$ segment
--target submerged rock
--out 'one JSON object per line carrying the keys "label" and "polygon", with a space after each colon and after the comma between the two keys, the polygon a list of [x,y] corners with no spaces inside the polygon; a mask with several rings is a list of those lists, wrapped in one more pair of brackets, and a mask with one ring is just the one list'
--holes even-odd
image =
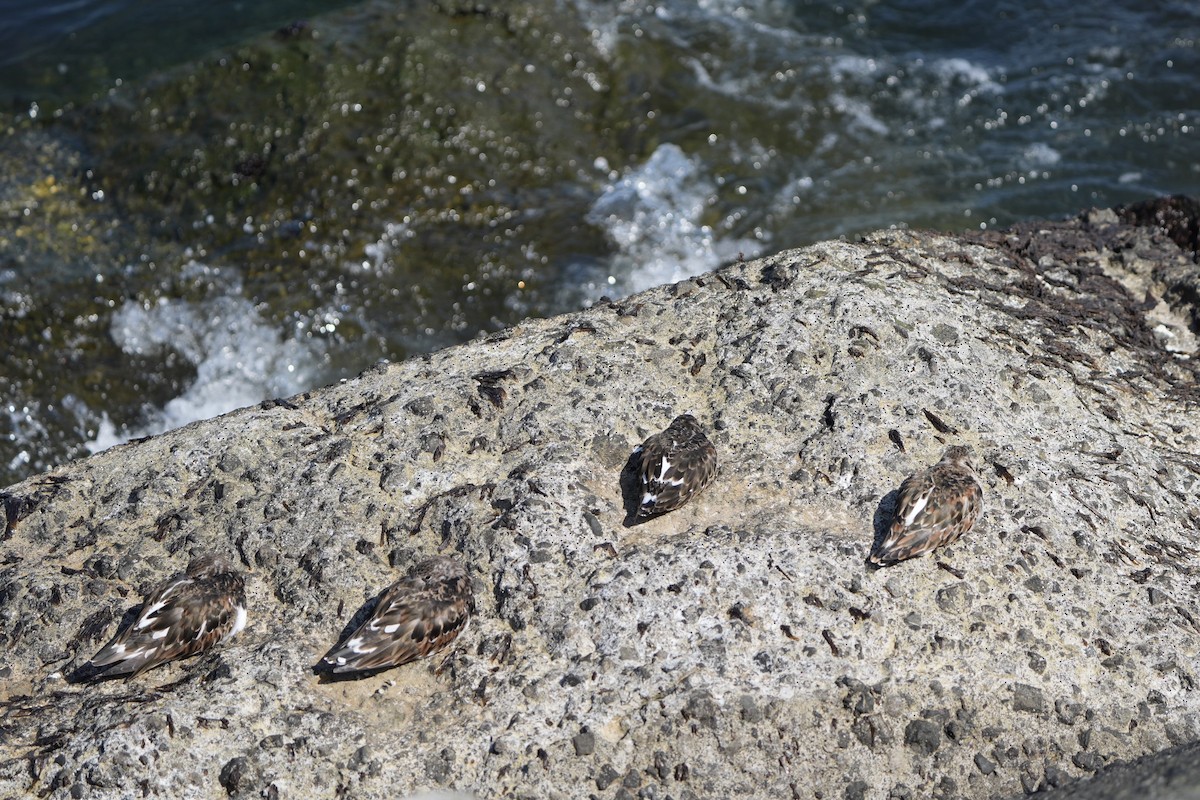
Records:
{"label": "submerged rock", "polygon": [[[1099,211],[1066,223],[1038,223],[969,239],[903,232],[878,233],[859,243],[831,242],[746,263],[571,315],[527,322],[490,338],[370,371],[342,384],[235,412],[68,465],[5,490],[0,564],[0,795],[401,797],[431,790],[489,797],[995,797],[1059,785],[1117,761],[1200,739],[1198,525],[1200,397],[1195,350],[1172,348],[1195,330],[1196,265],[1166,234]],[[237,640],[132,680],[77,686],[66,681],[150,589],[200,551],[220,552],[248,566],[249,623]],[[449,655],[355,681],[321,682],[308,670],[367,601],[419,560],[441,552],[463,560],[475,583],[477,613]],[[976,451],[987,509],[957,544],[883,570],[866,559],[886,525],[900,480],[958,442]],[[709,429],[721,467],[712,485],[681,510],[626,527],[619,475],[629,450],[685,411]]]}

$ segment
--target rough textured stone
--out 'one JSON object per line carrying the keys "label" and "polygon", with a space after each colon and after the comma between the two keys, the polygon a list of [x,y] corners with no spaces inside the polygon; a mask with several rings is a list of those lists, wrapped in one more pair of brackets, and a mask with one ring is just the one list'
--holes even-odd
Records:
{"label": "rough textured stone", "polygon": [[941,741],[941,728],[937,723],[926,720],[913,720],[905,727],[905,743],[917,751],[926,754],[931,754],[939,748]]}
{"label": "rough textured stone", "polygon": [[[1200,726],[1197,519],[1199,410],[1195,352],[1176,349],[1195,329],[1196,265],[1165,234],[1099,213],[965,239],[903,232],[822,244],[729,268],[565,317],[530,322],[468,345],[373,369],[356,379],[115,449],[4,490],[0,571],[0,796],[67,796],[79,785],[89,797],[397,797],[437,789],[494,797],[570,798],[588,789],[646,797],[792,797],[792,786],[829,798],[888,792],[895,797],[1001,797],[1080,777],[1102,765],[1196,739]],[[253,568],[246,587],[252,616],[242,636],[215,651],[129,680],[74,686],[63,678],[94,653],[145,592],[201,550],[218,550]],[[458,554],[473,572],[479,612],[450,655],[357,681],[320,683],[308,670],[361,606],[417,559],[437,552]],[[951,548],[881,571],[865,564],[904,476],[937,458],[948,442],[966,442],[977,450],[988,509],[975,530]],[[686,410],[703,419],[721,455],[717,483],[680,511],[629,528],[618,477],[620,453]]]}
{"label": "rough textured stone", "polygon": [[1013,688],[1013,710],[1038,713],[1045,709],[1045,701],[1042,691],[1036,687],[1018,683]]}
{"label": "rough textured stone", "polygon": [[576,754],[581,756],[590,755],[595,752],[595,738],[593,734],[585,731],[578,734],[572,739]]}
{"label": "rough textured stone", "polygon": [[[1195,742],[1131,761],[1113,764],[1105,768],[1089,779],[1077,781],[1042,793],[1038,796],[1047,800],[1195,800],[1200,797],[1200,744]],[[1101,761],[1090,754],[1080,753],[1075,758],[1075,763],[1084,770],[1096,770]]]}

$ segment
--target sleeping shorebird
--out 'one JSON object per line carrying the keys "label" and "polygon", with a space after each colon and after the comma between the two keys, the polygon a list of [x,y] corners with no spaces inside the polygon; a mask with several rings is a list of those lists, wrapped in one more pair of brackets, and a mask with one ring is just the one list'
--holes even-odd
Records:
{"label": "sleeping shorebird", "polygon": [[983,493],[971,460],[972,454],[968,447],[951,445],[938,463],[909,477],[901,484],[896,508],[886,537],[869,559],[873,564],[888,565],[927,553],[938,547],[953,543],[972,527],[983,507]]}
{"label": "sleeping shorebird", "polygon": [[716,474],[717,465],[715,449],[694,417],[688,413],[675,417],[666,430],[651,436],[634,451],[642,495],[636,513],[638,518],[645,518],[678,509],[710,483]]}
{"label": "sleeping shorebird", "polygon": [[203,651],[241,631],[247,621],[243,575],[221,556],[205,555],[194,558],[188,565],[186,572],[174,576],[146,597],[135,621],[116,636],[85,665],[85,669],[95,670],[90,677],[136,676],[158,665]]}
{"label": "sleeping shorebird", "polygon": [[425,657],[450,644],[467,626],[475,607],[471,579],[464,567],[452,558],[440,556],[428,559],[416,565],[406,576],[390,586],[381,596],[372,614],[343,642],[331,649],[314,668],[318,672],[341,674],[379,671]]}

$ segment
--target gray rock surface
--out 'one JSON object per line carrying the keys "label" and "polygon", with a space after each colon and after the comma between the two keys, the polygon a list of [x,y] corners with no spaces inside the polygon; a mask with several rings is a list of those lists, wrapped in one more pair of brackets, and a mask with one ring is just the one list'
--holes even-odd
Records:
{"label": "gray rock surface", "polygon": [[[747,263],[568,316],[527,322],[491,338],[369,371],[353,381],[224,416],[80,461],[6,489],[0,550],[0,797],[399,797],[430,791],[527,798],[998,798],[1066,783],[1106,765],[1198,739],[1200,392],[1196,384],[1197,266],[1165,233],[1103,212],[968,239],[907,232],[881,232],[860,243],[831,242]],[[222,648],[130,680],[78,686],[64,679],[102,645],[147,589],[209,549],[250,566],[248,629]],[[353,682],[320,683],[309,671],[360,607],[420,557],[458,553],[472,569],[480,611],[452,654]],[[904,476],[936,459],[948,442],[970,444],[979,456],[988,509],[975,530],[954,546],[883,571],[865,563]],[[722,462],[715,484],[680,511],[628,527],[618,477],[632,447],[685,410],[705,422]]]}
{"label": "gray rock surface", "polygon": [[1171,748],[1166,751],[1147,756],[1130,763],[1115,763],[1091,778],[1073,782],[1061,788],[1049,790],[1041,795],[1046,800],[1200,800],[1200,742]]}

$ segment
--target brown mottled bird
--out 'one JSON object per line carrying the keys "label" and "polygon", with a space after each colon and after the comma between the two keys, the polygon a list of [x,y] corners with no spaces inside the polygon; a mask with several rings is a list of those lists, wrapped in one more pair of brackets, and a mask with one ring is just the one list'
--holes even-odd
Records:
{"label": "brown mottled bird", "polygon": [[185,573],[175,575],[146,597],[135,621],[115,637],[84,666],[93,671],[89,677],[96,678],[131,674],[135,676],[170,660],[195,654],[235,635],[243,629],[246,621],[246,608],[243,575],[225,559],[215,555],[195,557],[188,565]]}
{"label": "brown mottled bird", "polygon": [[951,445],[938,463],[907,478],[900,486],[898,501],[887,536],[869,558],[873,564],[887,565],[925,554],[940,546],[952,543],[972,527],[983,507],[983,493],[971,460],[972,454],[968,447]]}
{"label": "brown mottled bird", "polygon": [[451,643],[467,626],[475,607],[471,579],[464,567],[451,557],[438,556],[420,562],[404,577],[389,587],[381,596],[371,616],[342,643],[330,650],[313,669],[319,672],[338,673],[373,672],[404,664],[429,655]]}
{"label": "brown mottled bird", "polygon": [[643,493],[635,515],[643,518],[665,513],[679,508],[711,482],[717,471],[716,450],[695,418],[688,413],[675,417],[666,430],[651,436],[633,452],[638,456],[637,470]]}

